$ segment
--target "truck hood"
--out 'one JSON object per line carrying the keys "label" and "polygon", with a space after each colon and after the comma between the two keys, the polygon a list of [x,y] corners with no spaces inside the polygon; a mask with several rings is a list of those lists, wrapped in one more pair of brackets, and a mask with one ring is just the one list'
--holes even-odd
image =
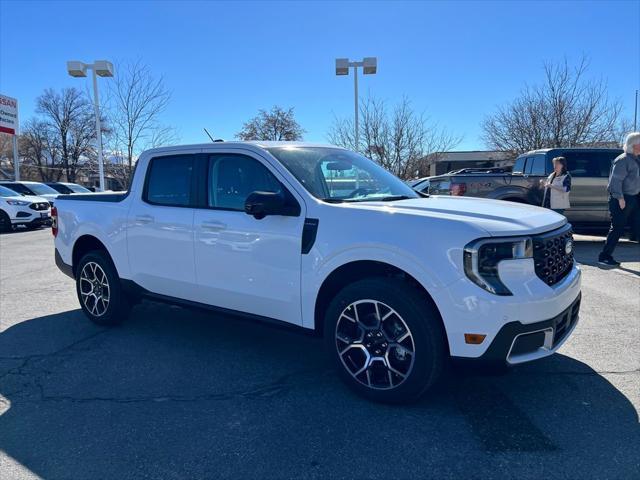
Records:
{"label": "truck hood", "polygon": [[420,198],[386,202],[364,202],[347,204],[351,207],[371,209],[380,209],[391,213],[408,214],[429,217],[447,218],[453,221],[462,222],[481,228],[492,236],[530,235],[548,231],[561,227],[568,221],[564,216],[545,208],[501,200],[495,200],[471,197],[441,196],[431,196],[427,198]]}

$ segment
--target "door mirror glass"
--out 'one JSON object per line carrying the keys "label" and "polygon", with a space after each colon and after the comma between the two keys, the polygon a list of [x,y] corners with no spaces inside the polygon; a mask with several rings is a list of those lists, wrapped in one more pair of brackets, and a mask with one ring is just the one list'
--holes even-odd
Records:
{"label": "door mirror glass", "polygon": [[271,192],[255,191],[250,193],[245,202],[244,209],[246,213],[253,216],[257,219],[261,219],[269,215],[286,215],[285,200],[284,195],[278,192]]}

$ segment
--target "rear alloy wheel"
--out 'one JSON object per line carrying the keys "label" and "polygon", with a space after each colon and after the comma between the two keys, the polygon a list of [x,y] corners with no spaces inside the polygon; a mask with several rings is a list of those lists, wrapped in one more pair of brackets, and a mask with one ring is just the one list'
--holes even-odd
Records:
{"label": "rear alloy wheel", "polygon": [[103,251],[92,251],[83,256],[76,269],[76,290],[81,307],[85,314],[95,323],[101,325],[113,325],[121,323],[128,315],[130,308],[130,304],[123,292],[117,272],[109,256]]}
{"label": "rear alloy wheel", "polygon": [[403,403],[413,401],[437,381],[443,368],[446,350],[444,330],[438,313],[425,293],[402,279],[382,278],[370,278],[351,284],[338,293],[328,308],[325,320],[325,339],[328,350],[338,371],[345,382],[359,393],[373,400],[391,403]]}
{"label": "rear alloy wheel", "polygon": [[79,287],[81,300],[85,308],[94,316],[99,317],[105,314],[109,305],[110,297],[110,288],[108,280],[104,271],[99,264],[90,261],[84,264],[79,279]]}

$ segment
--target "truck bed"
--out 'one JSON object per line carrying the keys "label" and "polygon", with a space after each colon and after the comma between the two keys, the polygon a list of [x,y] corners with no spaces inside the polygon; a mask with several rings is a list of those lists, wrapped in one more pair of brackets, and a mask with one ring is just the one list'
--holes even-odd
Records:
{"label": "truck bed", "polygon": [[101,202],[117,203],[123,200],[127,197],[129,192],[116,192],[100,193],[78,194],[67,194],[59,195],[56,200],[90,201]]}

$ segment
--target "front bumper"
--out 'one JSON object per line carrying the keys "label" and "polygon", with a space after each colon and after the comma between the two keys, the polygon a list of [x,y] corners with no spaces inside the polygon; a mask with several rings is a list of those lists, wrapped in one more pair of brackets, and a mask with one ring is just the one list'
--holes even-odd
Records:
{"label": "front bumper", "polygon": [[550,319],[529,324],[524,324],[520,322],[511,322],[503,326],[496,335],[484,354],[474,359],[454,357],[454,360],[463,361],[469,361],[497,365],[503,364],[514,365],[549,356],[559,349],[572,333],[578,323],[581,295],[579,295],[572,304],[559,314]]}
{"label": "front bumper", "polygon": [[51,225],[52,220],[50,215],[50,211],[37,212],[25,211],[19,211],[15,216],[11,218],[12,225],[23,225],[30,226]]}
{"label": "front bumper", "polygon": [[[450,355],[472,359],[480,359],[488,350],[501,331],[510,324],[516,325],[533,326],[539,325],[558,317],[576,302],[580,295],[581,287],[581,273],[579,265],[575,265],[566,277],[552,286],[548,285],[535,275],[533,259],[517,259],[499,263],[499,275],[513,296],[498,296],[485,291],[464,277],[447,287],[432,292],[432,296],[441,314],[447,335]],[[485,335],[484,341],[479,344],[466,343],[465,334],[474,334]]]}

